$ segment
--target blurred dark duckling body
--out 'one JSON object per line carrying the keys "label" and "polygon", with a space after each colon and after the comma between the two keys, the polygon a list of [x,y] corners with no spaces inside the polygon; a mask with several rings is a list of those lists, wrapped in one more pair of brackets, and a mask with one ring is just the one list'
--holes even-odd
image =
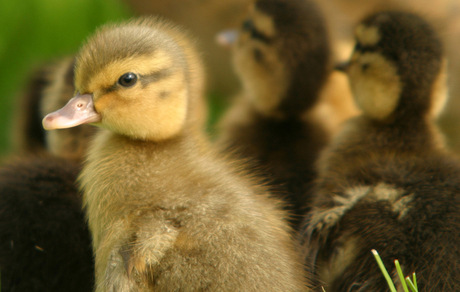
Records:
{"label": "blurred dark duckling body", "polygon": [[[304,247],[307,260],[311,270],[317,277],[317,285],[323,285],[327,291],[388,291],[387,285],[370,251],[375,248],[381,255],[391,275],[396,275],[392,260],[399,259],[406,275],[417,272],[419,291],[456,291],[460,281],[460,258],[458,226],[460,222],[460,162],[445,149],[442,137],[434,123],[446,100],[445,73],[446,62],[443,58],[442,45],[433,29],[422,19],[412,14],[399,12],[383,12],[368,16],[356,29],[356,46],[347,71],[357,105],[361,108],[363,115],[350,120],[322,156],[320,162],[321,168],[317,187],[315,204],[306,224]],[[402,289],[398,280],[397,286]]]}
{"label": "blurred dark duckling body", "polygon": [[91,245],[91,237],[83,215],[81,198],[75,181],[81,168],[80,164],[91,135],[95,132],[93,127],[88,125],[54,132],[44,132],[41,121],[44,116],[43,111],[55,110],[63,106],[74,93],[73,78],[74,58],[66,58],[48,63],[37,69],[31,77],[25,93],[20,97],[17,112],[15,134],[16,147],[14,153],[0,166],[0,236],[2,244],[0,251],[2,291],[91,291],[94,284],[94,264]]}
{"label": "blurred dark duckling body", "polygon": [[54,291],[91,291],[94,284],[94,263],[92,257],[91,240],[75,181],[80,169],[79,163],[50,155],[43,154],[39,155],[27,156],[18,159],[12,159],[0,167],[0,253],[1,287],[2,291]]}
{"label": "blurred dark duckling body", "polygon": [[312,182],[316,176],[315,162],[319,153],[330,140],[331,130],[322,112],[325,105],[321,104],[320,97],[331,73],[331,58],[327,31],[321,13],[314,3],[308,1],[286,0],[260,0],[255,2],[240,30],[233,46],[233,62],[244,89],[220,123],[221,133],[218,143],[228,152],[233,152],[236,157],[249,160],[250,171],[261,173],[273,192],[286,199],[289,210],[293,211],[292,222],[296,229],[303,215],[309,208],[311,201],[310,191]]}
{"label": "blurred dark duckling body", "polygon": [[47,152],[59,157],[80,161],[82,160],[90,139],[97,129],[89,125],[82,125],[78,127],[56,131],[45,131],[42,126],[42,120],[47,113],[62,108],[75,93],[74,83],[74,72],[75,58],[70,57],[57,60],[51,61],[40,67],[31,75],[27,89],[20,97],[16,112],[14,135],[15,151],[22,153],[40,153]]}

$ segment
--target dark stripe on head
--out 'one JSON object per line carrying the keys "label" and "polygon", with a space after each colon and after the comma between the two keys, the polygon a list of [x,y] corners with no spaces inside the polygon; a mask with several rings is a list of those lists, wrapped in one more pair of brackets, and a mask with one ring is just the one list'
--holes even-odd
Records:
{"label": "dark stripe on head", "polygon": [[[139,80],[143,86],[141,87],[145,87],[151,83],[153,83],[168,77],[172,75],[173,70],[169,68],[165,68],[151,73],[146,75],[139,75]],[[116,90],[121,86],[118,81],[111,85],[111,86],[104,89],[103,90],[103,94],[106,94],[112,92]]]}
{"label": "dark stripe on head", "polygon": [[168,77],[171,76],[172,72],[173,71],[169,68],[165,68],[154,72],[147,75],[140,75],[140,80],[142,84],[143,88],[144,87],[151,83],[156,82],[160,80]]}
{"label": "dark stripe on head", "polygon": [[355,46],[354,50],[361,53],[374,52],[378,52],[377,47],[373,46],[364,46],[358,42],[357,42]]}
{"label": "dark stripe on head", "polygon": [[310,107],[315,104],[318,97],[318,93],[324,84],[331,69],[330,62],[330,49],[327,29],[321,12],[314,2],[306,0],[258,0],[255,5],[257,10],[272,17],[277,34],[273,41],[280,42],[281,46],[278,53],[281,60],[285,63],[291,77],[291,83],[284,99],[278,108],[287,115],[296,116],[301,114]]}
{"label": "dark stripe on head", "polygon": [[87,86],[93,77],[111,63],[126,59],[131,59],[146,56],[150,56],[155,57],[155,53],[159,50],[167,52],[175,61],[176,66],[187,68],[187,62],[184,54],[181,48],[177,46],[173,37],[166,32],[174,29],[174,25],[157,17],[148,17],[138,20],[131,21],[118,25],[108,25],[101,28],[87,43],[80,51],[78,55],[76,69],[79,86],[83,87]]}
{"label": "dark stripe on head", "polygon": [[253,22],[251,19],[248,19],[243,22],[242,29],[244,31],[250,32],[252,40],[253,39],[258,40],[267,44],[271,42],[271,39],[260,31],[258,31]]}

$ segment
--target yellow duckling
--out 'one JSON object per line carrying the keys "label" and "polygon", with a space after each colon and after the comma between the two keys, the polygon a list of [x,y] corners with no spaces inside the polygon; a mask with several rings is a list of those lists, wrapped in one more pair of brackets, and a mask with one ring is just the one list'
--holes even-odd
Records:
{"label": "yellow duckling", "polygon": [[91,145],[85,165],[79,179],[93,241],[96,275],[96,291],[306,291],[303,270],[288,228],[278,201],[269,197],[265,190],[249,179],[236,173],[230,163],[217,157],[208,147],[202,131],[202,71],[200,61],[191,43],[183,32],[170,23],[157,18],[147,18],[113,26],[106,26],[96,33],[80,51],[75,68],[75,86],[78,93],[64,108],[45,117],[42,123],[46,129],[71,127],[84,123],[92,123],[106,129],[98,133]]}

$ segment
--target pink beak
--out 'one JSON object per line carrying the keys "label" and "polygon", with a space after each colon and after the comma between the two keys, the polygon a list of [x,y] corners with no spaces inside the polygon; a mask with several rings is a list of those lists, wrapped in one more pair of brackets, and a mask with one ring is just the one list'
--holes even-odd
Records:
{"label": "pink beak", "polygon": [[49,130],[67,128],[74,127],[83,124],[101,122],[101,115],[97,113],[94,107],[93,99],[92,94],[88,94],[80,95],[78,92],[77,95],[71,99],[69,101],[64,107],[58,110],[47,115],[42,121],[44,129]]}
{"label": "pink beak", "polygon": [[234,44],[238,37],[238,31],[236,30],[227,30],[219,32],[216,36],[216,42],[220,45],[224,47],[230,47]]}

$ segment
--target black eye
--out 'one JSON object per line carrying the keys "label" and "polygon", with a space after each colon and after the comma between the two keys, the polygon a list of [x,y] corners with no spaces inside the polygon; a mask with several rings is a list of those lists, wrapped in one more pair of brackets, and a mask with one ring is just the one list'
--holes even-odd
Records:
{"label": "black eye", "polygon": [[361,65],[363,71],[365,71],[369,68],[369,64],[367,63]]}
{"label": "black eye", "polygon": [[138,78],[136,74],[129,72],[130,73],[126,73],[121,76],[118,81],[119,84],[125,87],[130,87],[136,84]]}

